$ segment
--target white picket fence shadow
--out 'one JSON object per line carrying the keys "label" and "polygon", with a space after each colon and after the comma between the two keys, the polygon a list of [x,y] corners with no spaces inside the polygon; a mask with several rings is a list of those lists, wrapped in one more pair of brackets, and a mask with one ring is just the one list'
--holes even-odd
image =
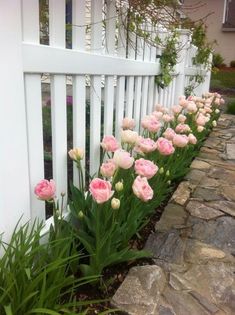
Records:
{"label": "white picket fence shadow", "polygon": [[[189,31],[181,30],[180,41],[184,44],[170,85],[164,89],[159,89],[154,82],[154,76],[160,73],[159,59],[156,59],[156,48],[150,46],[141,39],[132,36],[131,43],[126,43],[125,32],[121,25],[117,32],[116,27],[116,9],[114,1],[108,1],[105,14],[107,19],[105,29],[102,22],[103,16],[103,1],[90,1],[90,14],[87,14],[87,0],[72,0],[72,48],[66,49],[66,19],[65,0],[49,0],[49,45],[40,45],[39,0],[16,0],[14,1],[1,1],[0,6],[0,39],[2,44],[0,54],[2,64],[0,97],[1,103],[1,133],[5,138],[1,140],[0,187],[0,232],[6,232],[6,238],[21,215],[24,214],[23,220],[38,218],[45,220],[45,210],[43,202],[36,200],[34,193],[34,188],[37,182],[44,178],[44,160],[42,106],[42,90],[41,75],[45,73],[50,75],[51,99],[53,177],[56,182],[58,195],[62,192],[67,192],[67,153],[67,139],[66,96],[66,75],[72,76],[73,112],[73,147],[86,147],[86,95],[87,75],[90,79],[90,139],[89,148],[90,174],[94,174],[98,169],[99,163],[101,134],[114,134],[118,139],[120,124],[124,116],[132,117],[137,121],[137,131],[142,116],[151,113],[156,102],[168,107],[177,103],[178,97],[184,93],[184,89],[190,75],[197,73],[198,69],[191,63],[197,49],[189,44]],[[201,68],[200,72],[207,79],[197,90],[198,95],[209,89],[210,74]],[[91,22],[90,34],[86,34],[87,15]],[[102,93],[103,95],[104,117],[101,125]],[[75,170],[74,181],[78,182]]]}

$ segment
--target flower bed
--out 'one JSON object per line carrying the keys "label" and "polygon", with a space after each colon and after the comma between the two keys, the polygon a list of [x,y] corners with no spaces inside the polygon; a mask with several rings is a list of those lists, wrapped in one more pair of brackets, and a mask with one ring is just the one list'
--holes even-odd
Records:
{"label": "flower bed", "polygon": [[[219,107],[224,101],[218,93],[208,93],[201,98],[196,97],[180,98],[179,103],[170,110],[157,105],[153,113],[143,118],[141,123],[142,131],[140,135],[133,131],[135,123],[132,119],[124,118],[121,133],[121,144],[113,136],[105,135],[101,143],[103,151],[101,164],[97,176],[91,180],[87,191],[84,182],[84,171],[81,166],[84,151],[80,148],[75,148],[69,151],[69,156],[77,165],[79,177],[79,187],[71,186],[71,197],[69,201],[69,214],[68,219],[64,220],[63,211],[66,206],[63,202],[63,194],[60,200],[55,198],[56,189],[54,181],[43,180],[35,187],[35,193],[38,198],[53,205],[54,224],[51,228],[48,236],[49,240],[46,245],[38,245],[42,226],[36,227],[37,237],[34,244],[35,233],[29,235],[25,231],[28,225],[15,232],[11,245],[1,260],[0,266],[4,265],[5,273],[0,272],[1,286],[4,293],[0,300],[0,314],[15,314],[15,312],[27,314],[31,313],[42,314],[73,314],[81,305],[81,301],[73,301],[74,293],[83,282],[91,282],[95,285],[102,284],[102,276],[108,267],[124,262],[134,261],[141,258],[150,257],[148,252],[136,249],[131,240],[146,224],[156,210],[164,201],[174,185],[185,175],[192,160],[197,153],[203,141],[219,117]],[[45,293],[46,288],[52,290],[55,285],[50,279],[50,269],[51,265],[59,278],[61,284],[53,299],[49,299]],[[36,282],[35,286],[27,291],[27,295],[21,291],[16,293],[18,287],[23,282],[29,288],[27,283]],[[14,249],[18,247],[22,250],[9,266],[8,262],[10,257],[15,255]],[[24,251],[25,260],[16,268],[15,264]],[[34,259],[29,254],[39,247]],[[38,283],[35,279],[40,274],[45,274]],[[16,295],[21,302],[16,303],[11,299]],[[8,280],[12,277],[17,280],[11,285]],[[34,272],[34,268],[38,263],[40,268]],[[40,250],[46,255],[41,255]],[[58,263],[63,261],[62,266]],[[48,280],[51,286],[47,285]]]}

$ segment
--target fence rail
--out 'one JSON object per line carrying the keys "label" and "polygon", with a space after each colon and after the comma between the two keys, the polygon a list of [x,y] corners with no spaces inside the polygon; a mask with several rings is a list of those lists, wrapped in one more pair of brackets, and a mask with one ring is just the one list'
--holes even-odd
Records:
{"label": "fence rail", "polygon": [[[45,210],[42,202],[36,200],[33,189],[36,183],[44,177],[44,157],[41,74],[49,74],[50,84],[52,139],[53,177],[56,182],[58,193],[67,191],[67,150],[67,134],[66,91],[67,75],[72,76],[73,115],[73,147],[85,147],[88,134],[90,139],[88,156],[91,175],[96,172],[99,165],[101,135],[114,133],[119,138],[119,127],[124,115],[136,119],[138,131],[141,117],[151,112],[156,102],[169,107],[177,102],[179,95],[184,94],[184,88],[190,76],[200,72],[205,78],[205,82],[198,87],[196,93],[200,94],[209,89],[210,74],[200,67],[196,67],[191,63],[197,48],[190,45],[189,31],[180,30],[180,41],[182,48],[177,66],[172,74],[173,80],[167,88],[161,89],[155,85],[154,78],[160,71],[159,59],[155,57],[161,53],[160,48],[152,47],[142,39],[131,35],[131,43],[127,41],[123,25],[119,23],[119,29],[116,28],[117,15],[115,1],[108,0],[105,7],[106,25],[102,23],[104,11],[103,0],[72,0],[72,28],[71,47],[66,49],[66,9],[65,0],[49,0],[49,45],[40,45],[40,29],[39,0],[0,1],[0,38],[2,45],[0,52],[2,67],[1,72],[0,109],[2,142],[0,168],[1,174],[0,185],[0,233],[5,231],[7,238],[22,213],[24,221],[36,217],[45,220]],[[89,97],[90,127],[87,131],[87,111],[86,100],[87,78],[89,76],[90,93]],[[90,9],[89,18],[91,22],[90,33],[86,34],[87,4]],[[78,183],[78,179],[74,170],[74,182]],[[89,45],[86,44],[89,37]]]}

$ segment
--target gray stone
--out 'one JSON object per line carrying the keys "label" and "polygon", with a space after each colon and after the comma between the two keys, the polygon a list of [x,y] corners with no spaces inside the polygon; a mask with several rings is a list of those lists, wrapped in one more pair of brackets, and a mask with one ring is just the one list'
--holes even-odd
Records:
{"label": "gray stone", "polygon": [[183,259],[185,247],[185,240],[181,237],[180,236],[180,232],[176,230],[171,230],[173,231],[165,232],[157,232],[153,234],[150,235],[146,243],[145,248],[146,250],[150,251],[153,255],[154,258],[162,260],[165,262],[169,263],[178,264],[183,264]]}
{"label": "gray stone", "polygon": [[190,168],[202,170],[207,170],[212,166],[209,163],[196,159],[191,163],[191,164]]}
{"label": "gray stone", "polygon": [[231,315],[233,310],[235,313],[235,281],[234,274],[235,268],[228,264],[221,262],[213,262],[213,263],[202,265],[193,265],[188,271],[183,274],[178,274],[178,279],[191,291],[197,292],[199,294],[209,301],[209,303],[214,304],[219,308],[225,306],[231,310]]}
{"label": "gray stone", "polygon": [[167,303],[171,305],[177,315],[209,315],[210,313],[202,306],[198,303],[196,299],[195,299],[189,294],[185,292],[181,291],[181,292],[174,290],[170,288],[167,288],[164,292],[163,294],[165,299],[166,299]]}
{"label": "gray stone", "polygon": [[235,186],[222,186],[220,190],[223,197],[229,201],[235,201]]}
{"label": "gray stone", "polygon": [[209,220],[216,218],[220,216],[224,215],[224,213],[218,210],[216,210],[210,207],[203,204],[202,202],[194,200],[191,200],[187,205],[186,209],[188,210],[191,215],[202,219]]}
{"label": "gray stone", "polygon": [[194,217],[190,217],[187,224],[192,225],[191,237],[195,239],[199,240],[207,244],[215,246],[215,247],[228,252],[235,255],[235,221],[233,217],[223,216],[215,220],[207,221]]}
{"label": "gray stone", "polygon": [[188,239],[187,241],[185,253],[185,261],[192,263],[204,263],[213,260],[213,261],[218,260],[224,259],[226,257],[226,253],[223,251],[219,249],[202,242],[195,240]]}
{"label": "gray stone", "polygon": [[146,266],[136,267],[131,269],[124,281],[117,291],[113,297],[111,302],[113,306],[118,308],[132,315],[145,315],[143,314],[156,315],[155,310],[157,306],[160,296],[166,285],[166,277],[163,271],[160,267],[156,266]]}
{"label": "gray stone", "polygon": [[201,180],[200,185],[203,187],[218,187],[220,184],[219,180],[213,178],[205,177]]}
{"label": "gray stone", "polygon": [[172,204],[168,204],[165,208],[161,217],[160,221],[156,223],[155,229],[158,231],[166,231],[171,229],[172,228],[181,226],[185,225],[185,221],[187,217],[187,214],[183,207],[179,205]]}
{"label": "gray stone", "polygon": [[200,170],[192,169],[192,171],[191,169],[187,175],[186,175],[185,179],[190,180],[190,183],[195,184],[199,184],[202,179],[205,175],[205,173],[204,172]]}
{"label": "gray stone", "polygon": [[186,203],[190,196],[191,191],[190,187],[190,183],[185,181],[183,182],[181,182],[174,193],[171,199],[171,201],[172,201],[178,204],[183,205]]}
{"label": "gray stone", "polygon": [[234,217],[235,217],[235,202],[225,201],[222,200],[218,201],[214,201],[208,202],[205,204],[213,208],[221,211]]}
{"label": "gray stone", "polygon": [[219,310],[219,308],[215,306],[215,304],[210,303],[206,298],[202,296],[198,293],[194,291],[191,291],[190,293],[200,304],[212,314],[214,314],[218,312]]}
{"label": "gray stone", "polygon": [[226,143],[226,148],[227,158],[230,160],[235,160],[235,144],[232,144],[228,143],[227,145]]}
{"label": "gray stone", "polygon": [[221,195],[217,190],[213,188],[209,188],[197,187],[193,193],[192,195],[195,199],[196,198],[207,201],[219,200],[222,199]]}
{"label": "gray stone", "polygon": [[235,172],[233,171],[227,170],[223,168],[225,167],[215,167],[211,169],[208,174],[209,177],[224,181],[228,184],[235,185]]}

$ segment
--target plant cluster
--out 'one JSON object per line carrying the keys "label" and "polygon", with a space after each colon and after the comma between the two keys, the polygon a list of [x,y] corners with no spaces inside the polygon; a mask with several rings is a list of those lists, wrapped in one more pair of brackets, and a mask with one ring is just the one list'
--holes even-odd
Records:
{"label": "plant cluster", "polygon": [[[146,252],[132,249],[130,245],[130,240],[141,228],[147,221],[149,217],[164,199],[171,189],[171,183],[180,180],[185,174],[190,163],[198,148],[218,116],[218,109],[214,108],[224,101],[218,94],[207,94],[203,98],[189,97],[188,99],[181,97],[177,106],[173,106],[171,110],[158,105],[153,113],[143,118],[142,123],[142,134],[133,131],[135,124],[134,119],[123,118],[120,143],[112,136],[105,135],[101,143],[103,152],[99,171],[96,178],[92,178],[86,190],[84,182],[84,171],[80,165],[83,158],[83,149],[75,148],[69,151],[69,156],[78,166],[80,187],[71,186],[71,196],[69,204],[69,223],[76,234],[82,246],[82,251],[86,258],[80,260],[79,268],[84,276],[101,275],[104,269],[109,266],[121,262],[135,259],[150,255]],[[51,200],[50,185],[46,180],[46,192],[49,191],[49,200]],[[38,194],[41,199],[47,199]]]}
{"label": "plant cluster", "polygon": [[106,267],[125,261],[132,261],[142,257],[149,257],[150,253],[132,248],[131,238],[146,224],[150,216],[163,201],[171,189],[173,183],[179,181],[186,173],[192,159],[196,154],[203,140],[210,130],[214,126],[219,115],[219,106],[224,101],[218,93],[208,93],[200,98],[191,96],[187,98],[183,96],[179,98],[179,104],[174,106],[170,110],[157,104],[154,113],[143,118],[141,124],[141,135],[134,131],[135,123],[133,119],[123,118],[120,142],[111,135],[105,135],[101,143],[103,153],[98,174],[90,180],[87,188],[84,182],[84,170],[81,165],[84,153],[83,149],[77,148],[69,150],[69,156],[77,166],[79,177],[79,187],[71,186],[71,197],[69,201],[69,211],[65,219],[63,211],[68,206],[64,204],[64,194],[61,195],[61,203],[56,196],[56,188],[54,180],[42,180],[35,186],[35,194],[41,200],[53,205],[53,214],[54,222],[47,234],[42,237],[43,225],[34,223],[31,229],[28,223],[21,227],[17,226],[9,244],[0,243],[4,253],[0,261],[0,315],[27,314],[83,314],[87,313],[81,308],[89,301],[76,301],[75,292],[83,283],[102,281],[102,275]]}

